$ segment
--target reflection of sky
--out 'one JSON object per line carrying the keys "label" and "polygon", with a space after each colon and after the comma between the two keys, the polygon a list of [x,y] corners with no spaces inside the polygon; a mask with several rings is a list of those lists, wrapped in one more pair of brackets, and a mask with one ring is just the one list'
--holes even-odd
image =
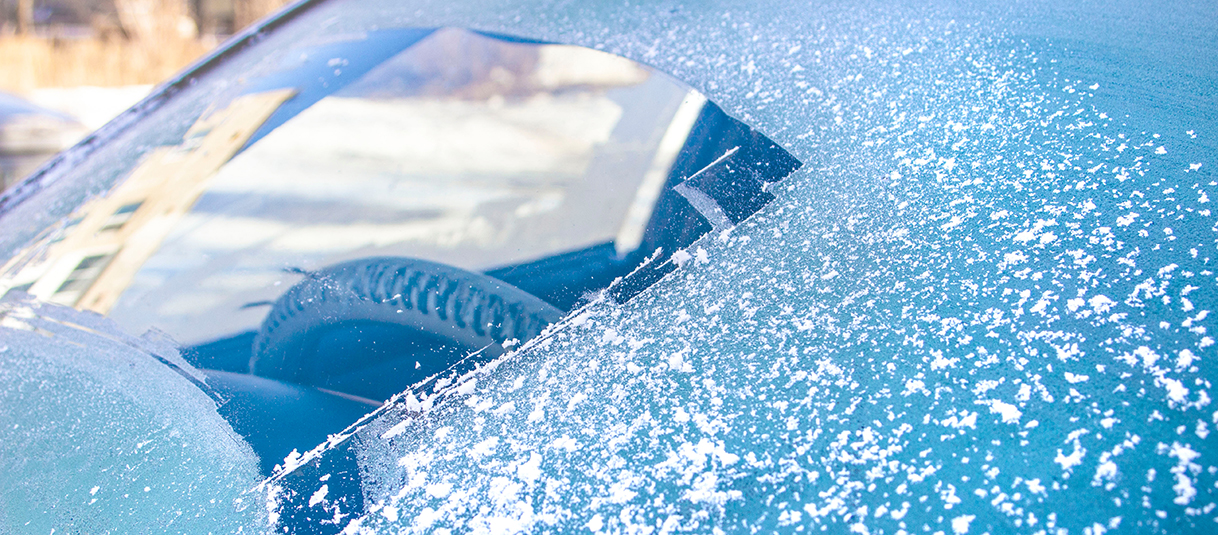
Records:
{"label": "reflection of sky", "polygon": [[344,86],[361,78],[363,74],[432,34],[432,29],[387,29],[338,39],[334,42],[302,51],[299,56],[290,58],[277,73],[254,80],[244,88],[245,95],[277,89],[291,88],[297,91],[296,97],[282,105],[247,141],[247,146],[251,146],[305,109]]}
{"label": "reflection of sky", "polygon": [[616,89],[583,88],[516,99],[463,100],[431,98],[365,99],[330,97],[322,100],[235,157],[211,180],[207,191],[143,267],[110,315],[136,329],[153,323],[184,343],[194,343],[257,328],[268,308],[243,304],[273,300],[299,278],[284,268],[315,269],[347,259],[369,256],[398,255],[425,258],[477,271],[523,262],[612,240],[668,121],[686,92],[668,79],[653,76],[639,86]]}

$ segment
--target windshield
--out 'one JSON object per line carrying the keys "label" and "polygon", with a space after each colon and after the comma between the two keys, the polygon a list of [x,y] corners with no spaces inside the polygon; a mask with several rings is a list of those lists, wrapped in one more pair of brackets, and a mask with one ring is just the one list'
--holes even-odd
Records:
{"label": "windshield", "polygon": [[[368,287],[347,289],[386,303],[395,314],[408,310],[455,315],[453,328],[485,323],[504,332],[440,352],[483,350],[486,343],[525,342],[576,304],[632,270],[648,255],[690,242],[692,232],[710,230],[688,207],[657,204],[672,184],[746,141],[703,96],[669,77],[629,60],[579,47],[519,42],[455,29],[408,29],[335,36],[321,44],[299,47],[268,72],[248,76],[213,100],[177,143],[151,148],[102,195],[84,202],[8,263],[1,284],[45,301],[102,313],[133,333],[157,328],[186,346],[187,358],[200,367],[245,373],[261,357],[263,372],[380,401],[452,363],[430,344],[372,330],[396,320],[369,313],[335,317],[342,305],[303,288],[343,272],[369,271]],[[482,274],[516,292],[494,310],[480,311],[477,292],[458,273]],[[278,325],[292,306],[318,324],[346,324],[327,333],[301,333]],[[281,361],[300,352],[326,354],[311,359],[360,361],[300,371]],[[391,382],[351,374],[370,365],[399,377]],[[433,266],[457,268],[441,277]]]}
{"label": "windshield", "polygon": [[[632,62],[577,47],[512,43],[457,30],[374,33],[306,50],[282,71],[249,82],[234,98],[220,99],[188,129],[180,143],[151,150],[119,185],[74,211],[65,223],[45,238],[48,249],[15,261],[5,283],[47,301],[104,313],[137,333],[154,325],[185,344],[202,344],[257,328],[271,303],[306,272],[348,260],[376,256],[411,256],[478,272],[493,272],[604,244],[613,258],[624,258],[639,247],[654,202],[705,100],[671,79]],[[553,296],[564,309],[579,296]],[[369,49],[387,57],[374,66]],[[309,79],[321,70],[322,84]]]}
{"label": "windshield", "polygon": [[[41,316],[44,304],[104,315],[116,332],[149,333],[172,341],[173,366],[216,403],[216,411],[252,449],[265,476],[405,390],[426,379],[489,361],[541,334],[570,311],[610,295],[624,303],[690,257],[683,249],[701,236],[744,219],[774,198],[765,189],[800,165],[798,161],[679,81],[639,63],[583,47],[536,42],[454,28],[402,28],[324,34],[290,44],[232,78],[211,78],[215,91],[180,98],[142,118],[121,135],[151,143],[115,142],[3,218],[17,236],[32,223],[16,214],[26,205],[54,201],[38,218],[52,221],[19,247],[0,272],[0,286],[12,317]],[[94,175],[99,159],[109,172]],[[346,481],[359,494],[358,478]]]}

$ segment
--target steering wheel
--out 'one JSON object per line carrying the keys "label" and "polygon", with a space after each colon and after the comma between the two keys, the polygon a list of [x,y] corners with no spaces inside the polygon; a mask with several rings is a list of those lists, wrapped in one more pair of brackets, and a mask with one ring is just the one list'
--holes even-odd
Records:
{"label": "steering wheel", "polygon": [[342,263],[312,272],[282,295],[265,318],[254,340],[250,369],[254,375],[325,388],[361,396],[386,398],[425,376],[444,369],[467,354],[483,349],[493,355],[502,354],[507,340],[527,341],[563,315],[562,311],[526,292],[492,277],[429,261],[402,257],[372,257]]}

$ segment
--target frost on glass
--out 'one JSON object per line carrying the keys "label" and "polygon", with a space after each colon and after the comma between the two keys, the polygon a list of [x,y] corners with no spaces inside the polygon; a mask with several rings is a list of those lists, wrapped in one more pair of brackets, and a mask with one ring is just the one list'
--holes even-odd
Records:
{"label": "frost on glass", "polygon": [[[786,146],[809,165],[773,190],[779,198],[753,218],[687,248],[682,268],[626,305],[596,301],[537,341],[477,371],[428,383],[400,396],[371,423],[333,441],[305,460],[358,451],[365,509],[334,524],[351,532],[618,532],[815,530],[868,532],[1204,532],[1216,525],[1213,376],[1214,232],[1213,119],[1175,112],[1172,131],[1147,131],[1136,95],[1093,65],[1060,67],[1068,52],[1008,28],[1002,12],[971,13],[961,22],[949,13],[880,9],[805,11],[734,5],[696,10],[565,8],[512,25],[513,9],[447,12],[505,31],[602,47],[673,72]],[[338,516],[315,472],[278,476],[297,483],[302,500],[283,507]],[[1053,27],[1052,32],[1103,41],[1088,29]]]}
{"label": "frost on glass", "polygon": [[258,458],[217,412],[215,402],[196,385],[205,379],[179,358],[172,344],[154,334],[138,339],[121,334],[113,325],[97,316],[55,306],[16,301],[11,298],[0,304],[0,324],[4,334],[0,352],[0,485],[5,499],[0,500],[0,531],[15,533],[129,533],[151,529],[188,533],[258,533],[267,529],[267,512],[248,490],[258,483]]}

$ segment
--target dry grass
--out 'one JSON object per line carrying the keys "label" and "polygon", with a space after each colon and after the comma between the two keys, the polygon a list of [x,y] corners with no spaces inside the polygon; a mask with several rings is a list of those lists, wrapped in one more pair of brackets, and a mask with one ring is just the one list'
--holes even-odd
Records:
{"label": "dry grass", "polygon": [[23,93],[42,87],[101,86],[117,86],[158,83],[177,72],[208,50],[204,44],[195,39],[165,39],[154,43],[116,39],[88,39],[56,40],[34,37],[0,36],[0,90]]}

